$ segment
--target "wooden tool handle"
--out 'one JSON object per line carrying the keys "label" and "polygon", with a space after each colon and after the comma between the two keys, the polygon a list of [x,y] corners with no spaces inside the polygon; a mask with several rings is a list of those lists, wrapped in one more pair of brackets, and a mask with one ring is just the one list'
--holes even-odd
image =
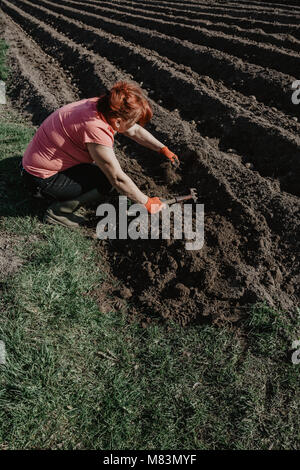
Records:
{"label": "wooden tool handle", "polygon": [[178,202],[179,202],[193,198],[192,194],[187,196],[180,196],[167,200],[160,199],[165,203],[168,204],[172,204]]}

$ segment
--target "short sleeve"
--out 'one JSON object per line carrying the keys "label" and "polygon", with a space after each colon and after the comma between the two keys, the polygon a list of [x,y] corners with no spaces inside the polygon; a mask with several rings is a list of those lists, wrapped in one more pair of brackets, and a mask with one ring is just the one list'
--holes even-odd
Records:
{"label": "short sleeve", "polygon": [[83,130],[83,136],[82,136],[84,144],[89,143],[95,143],[103,145],[109,147],[113,148],[114,138],[112,134],[111,134],[109,130],[98,126],[86,126]]}

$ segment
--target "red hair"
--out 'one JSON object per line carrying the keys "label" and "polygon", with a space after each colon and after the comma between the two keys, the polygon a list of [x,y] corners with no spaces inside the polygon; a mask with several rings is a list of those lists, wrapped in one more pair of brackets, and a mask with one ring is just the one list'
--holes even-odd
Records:
{"label": "red hair", "polygon": [[153,111],[151,105],[140,87],[132,83],[121,81],[115,84],[107,94],[100,97],[97,103],[97,108],[98,112],[102,113],[108,122],[109,122],[111,118],[121,118],[125,121],[132,121],[134,120],[144,127],[149,122],[153,115]]}

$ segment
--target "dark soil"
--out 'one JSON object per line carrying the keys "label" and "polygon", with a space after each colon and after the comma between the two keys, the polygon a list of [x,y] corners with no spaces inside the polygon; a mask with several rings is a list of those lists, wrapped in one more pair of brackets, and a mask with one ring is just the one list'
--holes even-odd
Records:
{"label": "dark soil", "polygon": [[[237,322],[246,315],[249,305],[263,300],[284,310],[293,310],[299,301],[299,183],[300,169],[299,108],[291,103],[291,84],[297,77],[300,11],[293,2],[286,6],[269,2],[168,2],[115,2],[41,1],[38,5],[27,0],[1,0],[6,25],[4,38],[11,44],[10,62],[15,75],[10,84],[11,96],[15,105],[31,113],[34,122],[38,124],[55,108],[73,100],[96,95],[119,79],[135,80],[143,86],[152,101],[155,112],[149,130],[179,155],[182,164],[176,175],[160,157],[120,136],[116,144],[116,152],[124,169],[147,195],[166,197],[187,193],[190,187],[196,187],[205,209],[205,242],[202,250],[186,251],[185,240],[115,240],[95,242],[102,256],[108,280],[97,295],[101,309],[120,308],[146,319],[174,319],[184,325],[190,322]],[[88,235],[95,233],[96,218],[91,229],[86,229]]]}

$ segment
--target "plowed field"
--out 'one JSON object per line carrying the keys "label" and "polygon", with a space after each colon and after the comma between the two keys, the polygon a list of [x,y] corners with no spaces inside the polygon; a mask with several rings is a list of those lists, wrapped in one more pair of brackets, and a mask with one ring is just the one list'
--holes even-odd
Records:
{"label": "plowed field", "polygon": [[[205,209],[205,245],[200,251],[186,251],[184,240],[164,240],[150,241],[116,240],[99,245],[108,273],[120,282],[120,289],[113,294],[128,299],[130,313],[150,318],[172,318],[184,325],[191,321],[236,322],[245,315],[250,304],[263,301],[287,311],[293,311],[299,298],[299,239],[300,107],[292,103],[292,83],[299,78],[300,25],[300,8],[297,1],[186,1],[57,1],[1,0],[5,39],[10,45],[10,58],[13,80],[9,88],[14,105],[31,115],[35,124],[39,124],[50,112],[69,102],[98,95],[120,79],[136,81],[146,90],[156,113],[147,129],[179,155],[182,168],[174,175],[160,157],[122,137],[117,139],[116,152],[124,169],[147,195],[166,197],[186,193],[190,187],[196,187]],[[104,300],[99,292],[99,303]]]}

